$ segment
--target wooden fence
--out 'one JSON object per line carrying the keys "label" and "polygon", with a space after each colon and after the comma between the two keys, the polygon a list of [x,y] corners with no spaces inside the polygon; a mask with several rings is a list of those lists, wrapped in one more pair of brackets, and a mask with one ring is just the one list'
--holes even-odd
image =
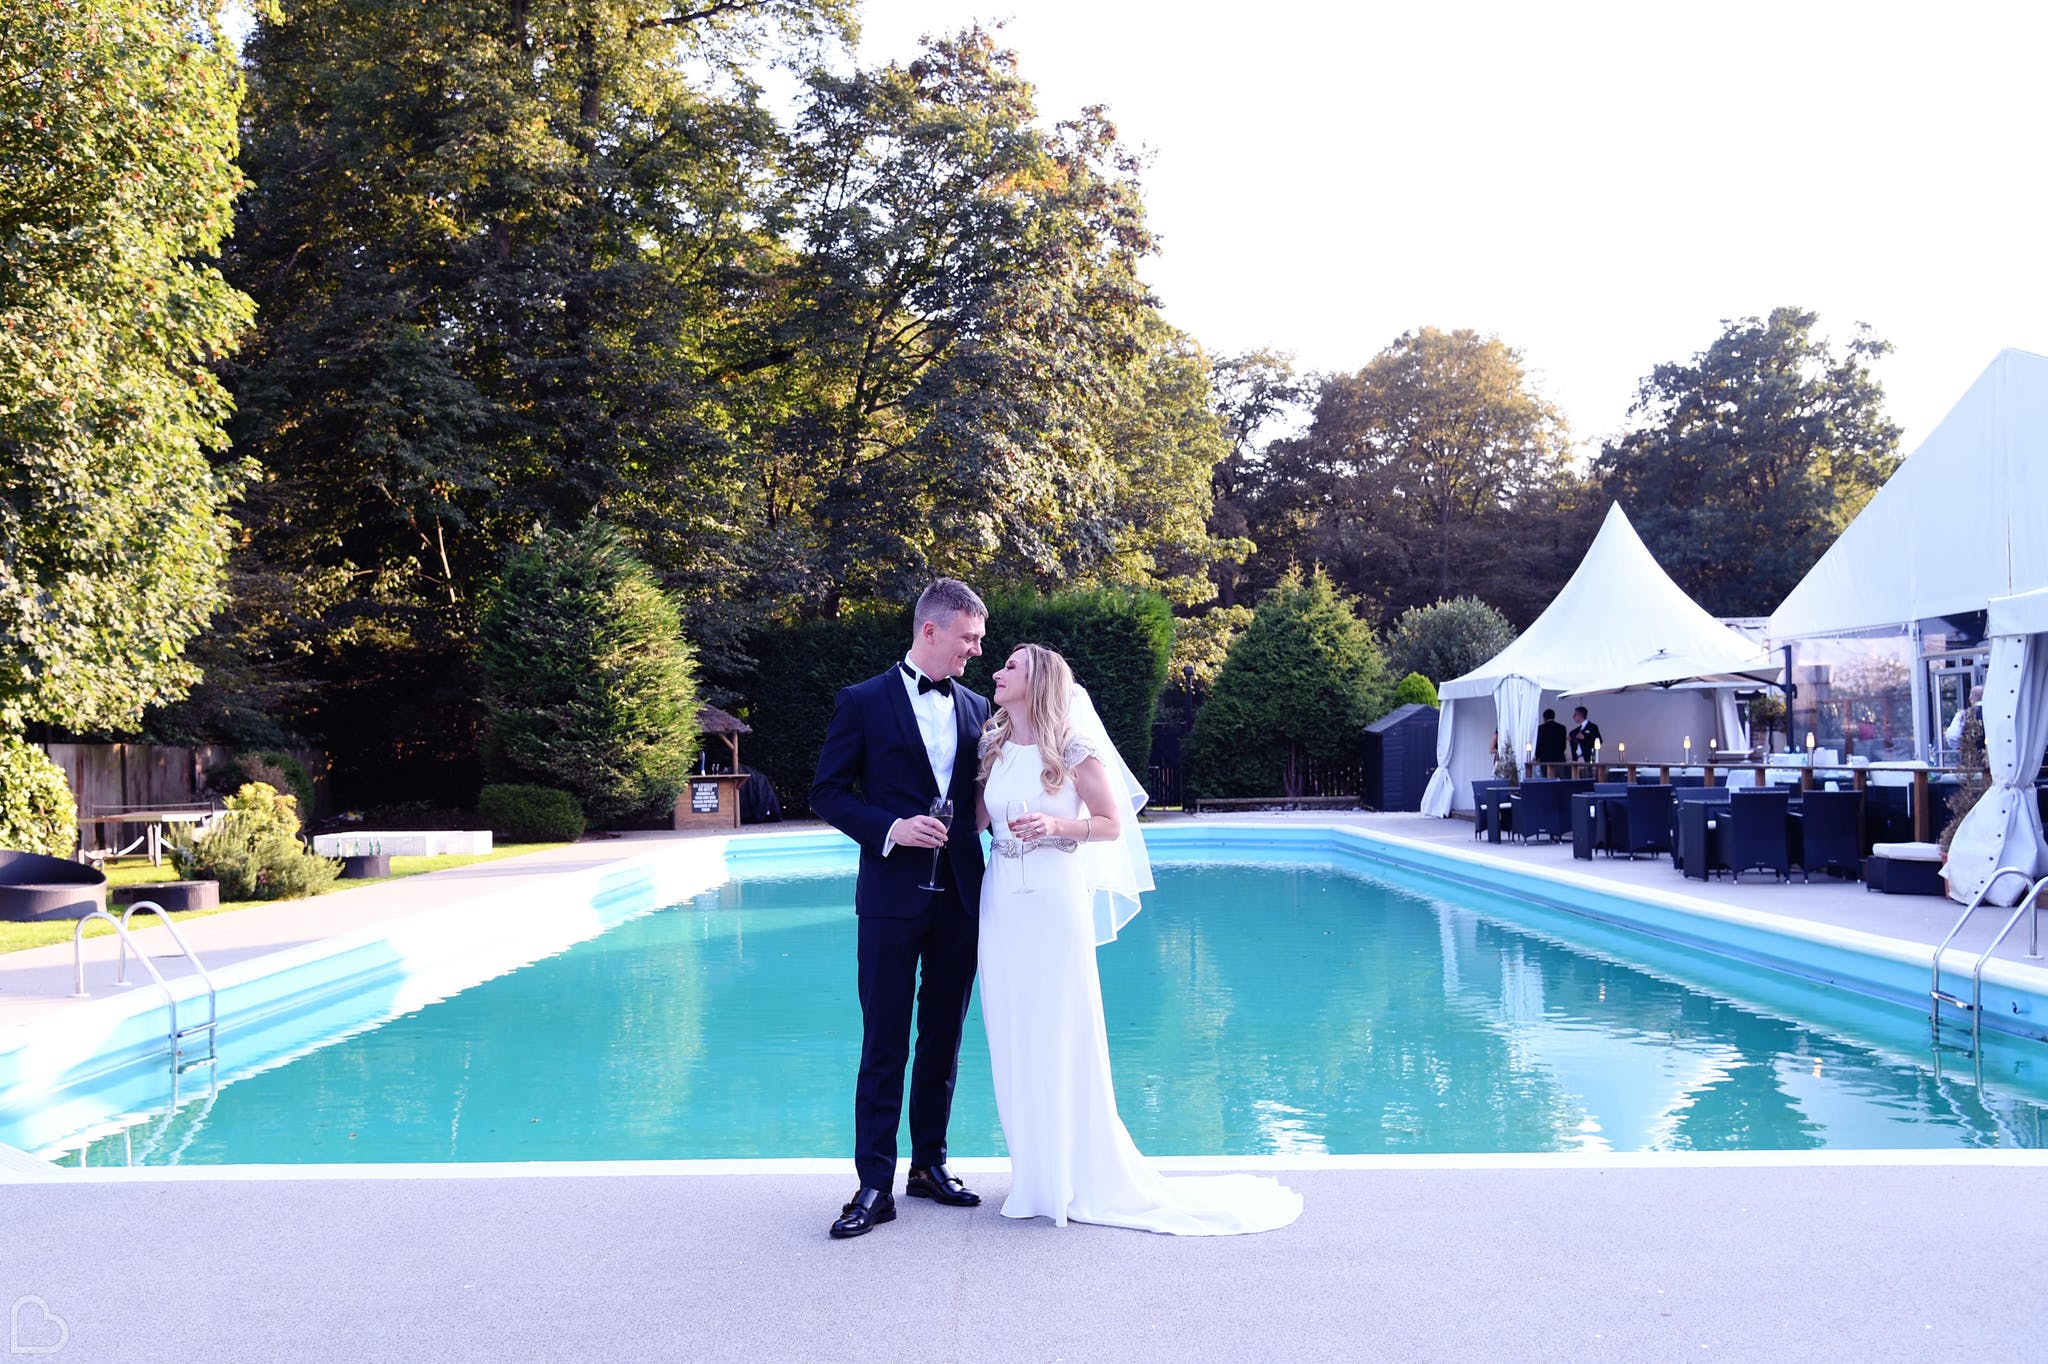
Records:
{"label": "wooden fence", "polygon": [[[193,804],[209,800],[205,779],[209,770],[235,756],[235,750],[218,746],[189,747],[145,744],[89,744],[53,743],[41,747],[63,771],[77,802],[82,849],[112,846],[118,831],[110,827],[103,835],[85,820],[110,808]],[[304,749],[282,749],[305,766],[314,783],[315,810],[303,813],[309,819],[318,817],[326,800],[327,763],[323,751]]]}

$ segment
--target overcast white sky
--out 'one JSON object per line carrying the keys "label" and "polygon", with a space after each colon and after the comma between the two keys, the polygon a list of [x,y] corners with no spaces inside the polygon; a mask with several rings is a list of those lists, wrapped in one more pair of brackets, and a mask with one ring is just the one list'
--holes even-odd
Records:
{"label": "overcast white sky", "polygon": [[1146,199],[1163,248],[1146,272],[1170,319],[1218,355],[1262,345],[1293,351],[1309,369],[1354,369],[1410,327],[1478,328],[1520,349],[1539,389],[1563,409],[1578,439],[1593,443],[1620,427],[1637,383],[1658,362],[1688,359],[1718,335],[1720,319],[1802,305],[1838,338],[1864,320],[1897,348],[1877,369],[1909,452],[2003,346],[2048,352],[2048,179],[2043,173],[2048,5],[1800,0],[1601,4],[1138,0],[864,0],[861,57],[867,63],[912,55],[920,33],[999,19],[1049,119],[1105,103],[1127,142],[1152,151]]}

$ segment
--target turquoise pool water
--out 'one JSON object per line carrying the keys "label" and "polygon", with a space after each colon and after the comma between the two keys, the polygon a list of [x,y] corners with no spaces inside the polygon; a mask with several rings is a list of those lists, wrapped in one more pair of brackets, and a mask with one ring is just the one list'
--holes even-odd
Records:
{"label": "turquoise pool water", "polygon": [[[1462,890],[1449,899],[1417,878],[1379,879],[1339,858],[1334,865],[1206,863],[1161,866],[1159,890],[1121,940],[1099,953],[1120,1104],[1139,1147],[1155,1155],[2039,1146],[2048,1096],[2023,1083],[1988,1089],[1936,1063],[1923,1016],[1498,895]],[[859,1041],[850,874],[751,875],[680,905],[631,919],[563,953],[243,1077],[180,1103],[63,1150],[87,1163],[399,1162],[841,1156],[850,1148],[851,1092]],[[970,1015],[952,1129],[954,1155],[1002,1154],[978,1012]]]}

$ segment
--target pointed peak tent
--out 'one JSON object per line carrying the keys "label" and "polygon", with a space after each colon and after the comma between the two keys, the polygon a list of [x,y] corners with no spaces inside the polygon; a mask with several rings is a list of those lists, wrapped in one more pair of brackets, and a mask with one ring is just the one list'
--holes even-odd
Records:
{"label": "pointed peak tent", "polygon": [[1668,703],[1656,696],[1607,702],[1607,713],[1627,718],[1625,727],[1610,730],[1598,714],[1610,746],[1623,732],[1660,744],[1668,734],[1672,755],[1686,732],[1731,741],[1741,731],[1730,688],[1777,680],[1779,669],[1755,642],[1711,616],[1672,581],[1648,550],[1618,502],[1612,506],[1577,569],[1543,613],[1512,643],[1485,664],[1440,686],[1439,770],[1424,798],[1424,812],[1445,816],[1469,800],[1469,781],[1490,775],[1486,736],[1498,729],[1516,756],[1531,749],[1543,698],[1645,691],[1687,691]]}
{"label": "pointed peak tent", "polygon": [[1540,684],[1545,691],[1582,694],[1728,679],[1718,685],[1749,685],[1776,678],[1778,670],[1755,643],[1710,615],[1677,586],[1649,552],[1619,504],[1615,503],[1571,579],[1538,618],[1507,648],[1476,670],[1439,686],[1440,699],[1491,696],[1500,679],[1518,675]]}

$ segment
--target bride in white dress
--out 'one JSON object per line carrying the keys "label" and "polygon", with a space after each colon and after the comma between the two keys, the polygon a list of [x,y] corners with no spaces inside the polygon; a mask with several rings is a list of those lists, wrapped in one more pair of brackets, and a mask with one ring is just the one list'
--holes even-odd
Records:
{"label": "bride in white dress", "polygon": [[1113,748],[1089,700],[1058,653],[1029,643],[1016,649],[993,679],[996,711],[982,737],[982,823],[993,828],[995,857],[981,888],[978,976],[999,1114],[1012,1163],[1012,1183],[1002,1214],[1012,1218],[1047,1217],[1184,1235],[1219,1235],[1273,1230],[1294,1221],[1302,1209],[1301,1197],[1272,1179],[1245,1175],[1165,1179],[1145,1162],[1119,1117],[1114,1097],[1095,951],[1137,912],[1139,891],[1154,888],[1134,817],[1145,796]]}

